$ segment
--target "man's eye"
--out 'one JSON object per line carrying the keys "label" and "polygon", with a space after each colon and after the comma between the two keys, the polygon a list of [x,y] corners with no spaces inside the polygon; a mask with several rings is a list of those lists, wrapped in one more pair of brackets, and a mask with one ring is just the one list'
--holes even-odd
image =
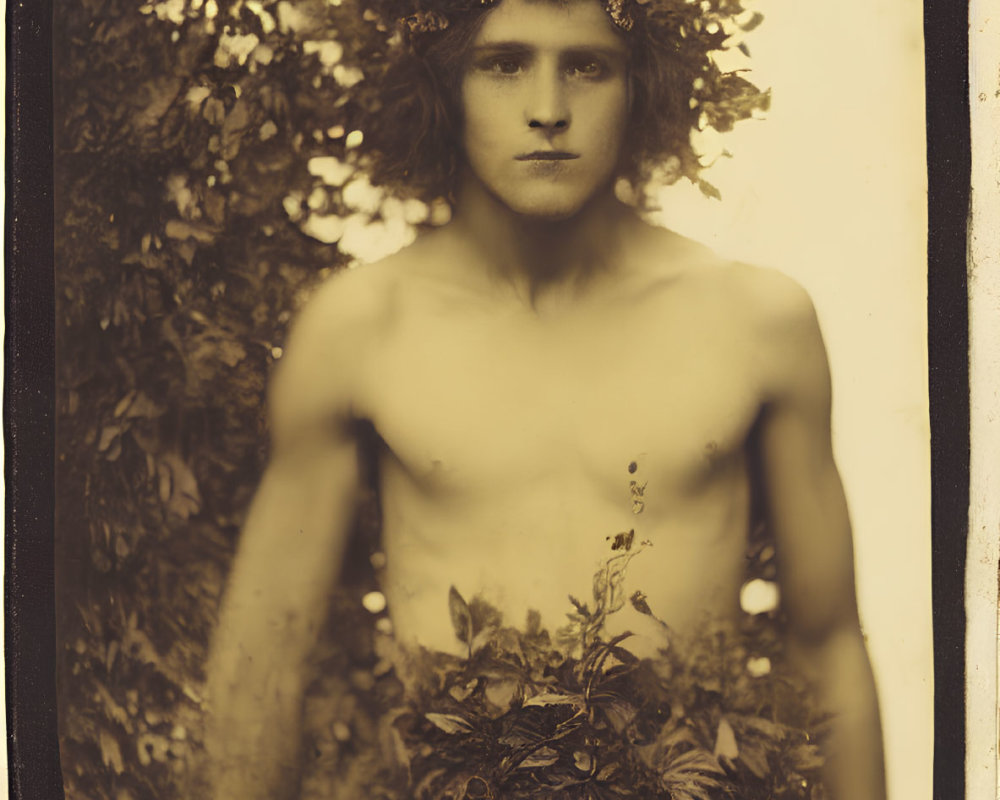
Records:
{"label": "man's eye", "polygon": [[481,65],[481,69],[488,72],[503,75],[516,75],[522,68],[522,64],[519,59],[511,57],[495,57],[489,59]]}
{"label": "man's eye", "polygon": [[607,68],[601,61],[594,59],[582,59],[571,62],[568,66],[568,72],[572,75],[591,78],[603,77],[607,72]]}

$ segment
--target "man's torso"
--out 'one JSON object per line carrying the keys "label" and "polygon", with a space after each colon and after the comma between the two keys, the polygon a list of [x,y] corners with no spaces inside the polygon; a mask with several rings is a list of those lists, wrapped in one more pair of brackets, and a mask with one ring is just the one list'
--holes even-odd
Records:
{"label": "man's torso", "polygon": [[[362,367],[353,387],[355,413],[371,422],[380,437],[379,472],[384,544],[388,561],[385,589],[398,638],[442,650],[459,651],[448,613],[448,589],[453,585],[466,597],[481,595],[502,611],[507,624],[523,625],[527,611],[535,608],[550,631],[565,623],[570,593],[588,602],[593,573],[611,554],[609,537],[633,529],[636,540],[651,543],[629,563],[625,592],[642,591],[653,613],[676,630],[698,624],[706,615],[729,616],[737,613],[751,509],[749,441],[767,392],[768,356],[755,329],[753,302],[739,292],[752,278],[752,268],[722,264],[702,249],[663,233],[664,250],[658,262],[544,310],[452,280],[436,260],[433,244],[379,265],[361,268],[354,281],[368,280],[380,296],[378,321],[369,331]],[[607,622],[611,633],[627,629],[638,633],[632,649],[649,653],[658,644],[659,626],[627,605]]]}

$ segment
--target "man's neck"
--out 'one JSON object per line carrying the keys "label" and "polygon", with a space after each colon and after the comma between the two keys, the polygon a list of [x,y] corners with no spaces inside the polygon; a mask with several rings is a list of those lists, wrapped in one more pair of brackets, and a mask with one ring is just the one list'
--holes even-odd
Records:
{"label": "man's neck", "polygon": [[472,176],[462,182],[457,200],[454,218],[449,227],[474,249],[489,278],[510,285],[518,295],[534,305],[540,296],[553,291],[584,288],[591,280],[621,267],[625,232],[638,221],[633,212],[617,200],[611,187],[595,195],[575,214],[569,218],[553,220],[516,214],[491,194]]}

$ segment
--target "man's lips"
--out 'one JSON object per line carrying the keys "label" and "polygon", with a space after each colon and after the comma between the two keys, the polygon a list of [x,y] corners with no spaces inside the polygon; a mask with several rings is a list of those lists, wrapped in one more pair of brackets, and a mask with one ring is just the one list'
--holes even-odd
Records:
{"label": "man's lips", "polygon": [[579,154],[563,151],[533,151],[533,152],[522,154],[515,157],[515,160],[524,161],[541,161],[548,160],[553,161],[566,160],[570,160],[579,158]]}

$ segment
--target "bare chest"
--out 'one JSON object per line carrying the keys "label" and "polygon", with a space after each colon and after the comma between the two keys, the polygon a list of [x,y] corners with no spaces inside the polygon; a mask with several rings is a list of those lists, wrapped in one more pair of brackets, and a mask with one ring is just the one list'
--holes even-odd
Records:
{"label": "bare chest", "polygon": [[[724,313],[695,303],[635,303],[552,321],[469,311],[405,316],[383,342],[367,376],[368,412],[385,445],[381,466],[384,536],[389,559],[387,590],[400,627],[435,648],[446,649],[453,640],[442,605],[451,584],[467,596],[484,595],[516,624],[530,608],[540,611],[547,627],[558,626],[565,617],[567,593],[585,596],[596,568],[610,555],[609,536],[631,529],[654,546],[630,565],[629,591],[641,590],[660,617],[677,626],[707,610],[722,614],[736,603],[748,516],[745,443],[759,411],[761,393],[748,340]],[[637,629],[641,615],[625,610],[619,623]]]}
{"label": "bare chest", "polygon": [[621,487],[624,468],[633,461],[643,465],[643,474],[661,488],[663,497],[695,490],[741,451],[758,410],[760,395],[746,341],[724,315],[699,307],[676,306],[667,320],[651,306],[613,307],[603,313],[568,316],[554,321],[505,315],[467,313],[414,315],[401,321],[383,345],[369,381],[373,422],[401,470],[427,490],[445,493],[515,490],[541,482],[576,482],[576,489],[596,491]]}

